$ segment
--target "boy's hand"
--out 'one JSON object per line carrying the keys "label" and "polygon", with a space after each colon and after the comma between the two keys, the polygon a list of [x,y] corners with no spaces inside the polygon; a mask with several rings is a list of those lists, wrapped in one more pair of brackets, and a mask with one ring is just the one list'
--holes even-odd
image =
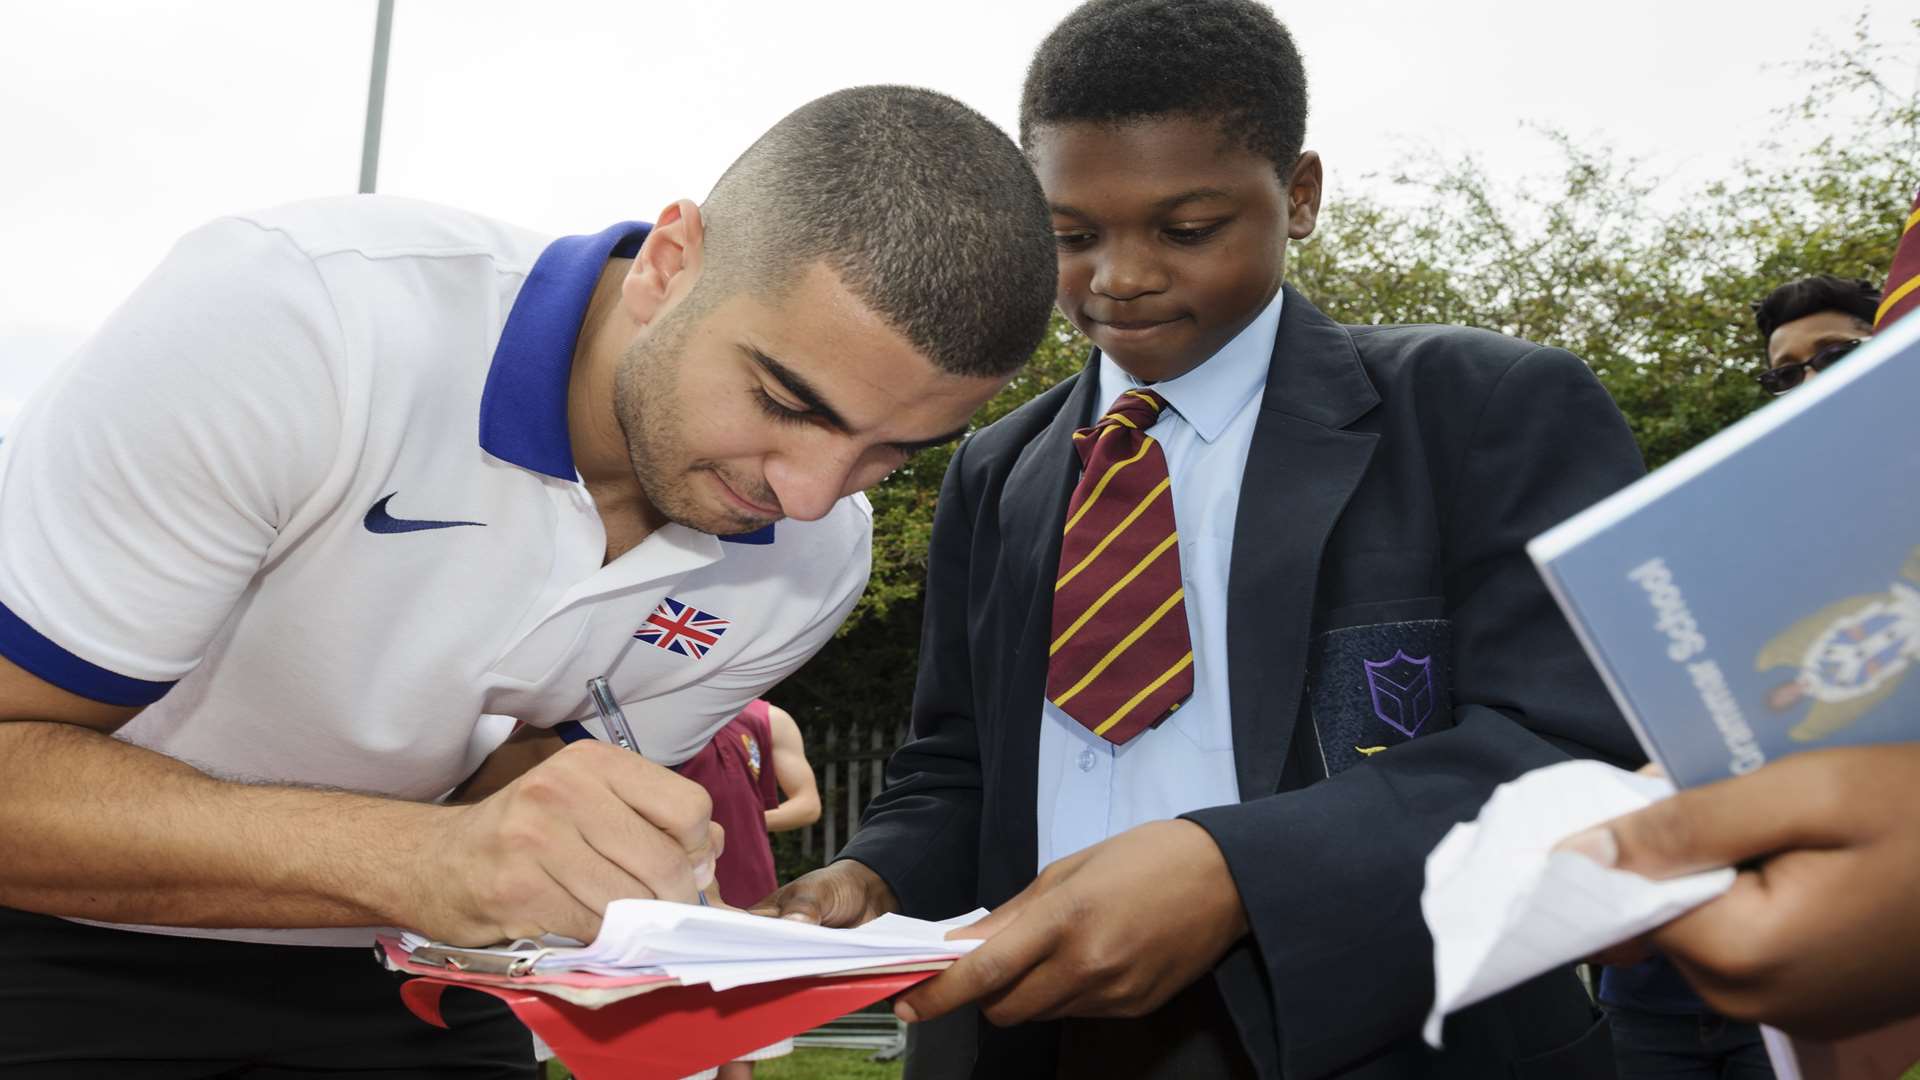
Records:
{"label": "boy's hand", "polygon": [[883,879],[867,866],[852,859],[843,859],[830,865],[802,876],[764,899],[750,909],[753,914],[790,919],[831,927],[857,926],[899,909],[897,900]]}
{"label": "boy's hand", "polygon": [[1153,1010],[1212,968],[1248,928],[1244,910],[1221,852],[1203,828],[1186,820],[1170,820],[1141,825],[1048,866],[1031,886],[983,920],[948,936],[988,940],[940,975],[914,988],[896,1005],[896,1014],[910,1022],[932,1019],[966,1003],[980,1000],[986,1018],[1001,1025],[1068,1016],[1087,1017],[1139,1016]]}
{"label": "boy's hand", "polygon": [[639,756],[603,743],[581,742],[564,748],[493,795],[473,805],[447,808],[418,846],[411,892],[395,905],[407,927],[456,945],[481,945],[553,932],[588,942],[597,934],[605,907],[614,899],[651,897],[692,902],[698,889],[710,887],[725,837],[710,819],[711,800],[701,786]]}
{"label": "boy's hand", "polygon": [[1786,757],[1751,774],[1688,791],[1563,842],[1562,847],[1649,877],[1663,878],[1714,867],[1747,864],[1729,892],[1647,936],[1648,942],[1667,954],[1716,1010],[1734,1018],[1767,1022],[1796,1034],[1828,1038],[1859,1032],[1920,1009],[1920,857],[1920,743],[1820,751]]}

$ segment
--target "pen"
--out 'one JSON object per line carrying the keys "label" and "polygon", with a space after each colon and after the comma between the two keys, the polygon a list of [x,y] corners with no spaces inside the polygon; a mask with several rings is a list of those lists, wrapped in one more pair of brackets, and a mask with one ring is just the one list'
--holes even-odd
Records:
{"label": "pen", "polygon": [[636,753],[640,753],[624,713],[611,691],[608,680],[603,676],[595,676],[588,681],[588,690],[599,717],[609,736],[620,748]]}
{"label": "pen", "polygon": [[[588,681],[588,690],[601,722],[614,743],[621,748],[637,754],[641,753],[624,713],[611,691],[608,681],[604,676],[595,676]],[[711,906],[704,890],[699,890],[697,894],[699,905]]]}

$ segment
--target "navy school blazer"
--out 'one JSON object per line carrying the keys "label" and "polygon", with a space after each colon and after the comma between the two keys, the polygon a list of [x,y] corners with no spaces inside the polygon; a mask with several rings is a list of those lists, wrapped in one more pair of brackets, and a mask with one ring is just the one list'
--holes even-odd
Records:
{"label": "navy school blazer", "polygon": [[[1257,1073],[1281,1078],[1613,1077],[1608,1034],[1571,972],[1555,972],[1459,1014],[1447,1023],[1445,1051],[1429,1051],[1416,1034],[1432,997],[1432,946],[1419,909],[1425,856],[1454,823],[1472,818],[1498,783],[1572,755],[1636,766],[1643,756],[1524,552],[1525,541],[1641,475],[1642,462],[1622,416],[1590,370],[1574,355],[1481,330],[1443,326],[1341,326],[1289,288],[1243,477],[1228,581],[1229,682],[1239,802],[1186,814],[1220,845],[1252,926],[1213,974]],[[843,854],[875,869],[910,914],[936,918],[1007,901],[1036,877],[1036,766],[1052,590],[1067,502],[1080,468],[1069,437],[1094,417],[1097,374],[1089,367],[963,443],[944,478],[933,534],[911,739],[889,761],[886,785]],[[1050,1075],[1058,1025],[982,1026],[976,1077]]]}

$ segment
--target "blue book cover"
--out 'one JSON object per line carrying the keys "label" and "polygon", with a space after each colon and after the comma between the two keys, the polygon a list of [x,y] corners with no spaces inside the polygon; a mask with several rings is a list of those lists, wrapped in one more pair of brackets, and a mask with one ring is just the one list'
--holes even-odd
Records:
{"label": "blue book cover", "polygon": [[1826,371],[1644,479],[1536,538],[1527,548],[1651,757],[1683,788],[1751,771],[1784,754],[1816,748],[1920,739],[1920,413],[1920,317],[1903,319]]}

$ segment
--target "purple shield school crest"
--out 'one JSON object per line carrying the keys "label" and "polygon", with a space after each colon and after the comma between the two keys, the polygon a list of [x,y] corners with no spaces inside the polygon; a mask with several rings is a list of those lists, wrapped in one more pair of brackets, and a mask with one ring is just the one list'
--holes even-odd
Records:
{"label": "purple shield school crest", "polygon": [[1403,651],[1397,650],[1391,659],[1379,662],[1362,660],[1375,716],[1410,738],[1415,736],[1434,711],[1435,697],[1431,657],[1409,658]]}

